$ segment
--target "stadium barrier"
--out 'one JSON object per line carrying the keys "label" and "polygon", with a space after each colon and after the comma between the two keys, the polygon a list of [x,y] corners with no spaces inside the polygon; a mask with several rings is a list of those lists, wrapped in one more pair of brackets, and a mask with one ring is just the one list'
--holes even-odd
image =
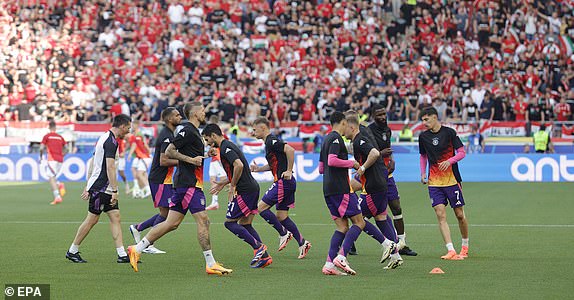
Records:
{"label": "stadium barrier", "polygon": [[[518,181],[539,182],[574,182],[574,154],[554,154],[550,155],[536,154],[470,154],[459,164],[464,182],[514,182]],[[0,160],[0,181],[43,181],[47,179],[46,172],[37,155],[1,155]],[[318,171],[319,158],[318,154],[296,154],[295,160],[294,174],[299,182],[320,182],[322,178]],[[419,159],[418,154],[397,154],[395,157],[397,168],[394,175],[398,182],[420,182]],[[60,181],[85,181],[87,169],[86,162],[90,158],[90,154],[75,154],[66,156],[61,172]],[[254,161],[261,165],[266,163],[264,155],[253,155],[249,154],[245,156],[250,163]],[[270,172],[252,174],[257,181],[272,181],[272,176]],[[131,180],[131,162],[127,162],[126,175]],[[208,178],[209,160],[206,160],[206,165],[204,169],[204,178]]]}

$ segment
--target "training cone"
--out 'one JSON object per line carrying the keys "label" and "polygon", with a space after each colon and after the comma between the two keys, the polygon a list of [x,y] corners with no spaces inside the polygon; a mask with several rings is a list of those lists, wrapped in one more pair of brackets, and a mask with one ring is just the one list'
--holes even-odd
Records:
{"label": "training cone", "polygon": [[433,274],[443,274],[445,273],[442,269],[437,267],[438,268],[434,268],[428,273]]}

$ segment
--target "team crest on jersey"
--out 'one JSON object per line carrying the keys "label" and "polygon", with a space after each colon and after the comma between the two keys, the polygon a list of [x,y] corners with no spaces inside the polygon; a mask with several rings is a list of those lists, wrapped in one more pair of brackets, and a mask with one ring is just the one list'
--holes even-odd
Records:
{"label": "team crest on jersey", "polygon": [[436,137],[432,139],[432,143],[435,147],[436,146],[439,144],[439,139],[440,138]]}

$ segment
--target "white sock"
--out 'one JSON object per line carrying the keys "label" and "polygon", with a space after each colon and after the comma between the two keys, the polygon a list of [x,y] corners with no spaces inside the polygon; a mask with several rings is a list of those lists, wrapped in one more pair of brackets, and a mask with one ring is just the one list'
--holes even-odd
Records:
{"label": "white sock", "polygon": [[398,250],[397,252],[393,253],[390,255],[391,257],[392,258],[396,260],[396,259],[400,259],[401,257],[399,253],[398,254]]}
{"label": "white sock", "polygon": [[386,247],[390,247],[392,242],[391,240],[387,239],[386,238],[382,244],[382,245]]}
{"label": "white sock", "polygon": [[137,181],[138,180],[134,180],[133,183],[133,190],[136,192],[138,192],[140,189],[139,185]]}
{"label": "white sock", "polygon": [[73,254],[76,254],[79,250],[79,245],[76,245],[72,243],[68,251],[69,252]]}
{"label": "white sock", "polygon": [[447,246],[446,247],[448,251],[455,251],[453,244],[454,243],[449,243],[445,245]]}
{"label": "white sock", "polygon": [[127,254],[124,248],[124,246],[120,246],[122,247],[116,248],[116,249],[118,256],[123,257],[127,256]]}
{"label": "white sock", "polygon": [[329,262],[327,261],[324,266],[327,268],[331,268],[329,269],[335,268],[335,266],[333,262]]}
{"label": "white sock", "polygon": [[60,195],[59,190],[53,190],[53,194],[55,198],[60,197]]}
{"label": "white sock", "polygon": [[136,252],[139,253],[140,253],[145,249],[151,244],[149,240],[145,237],[136,245]]}
{"label": "white sock", "polygon": [[399,240],[404,242],[406,245],[406,233],[403,234],[399,235],[397,235],[397,236]]}
{"label": "white sock", "polygon": [[218,204],[218,195],[212,195],[211,205],[214,205]]}
{"label": "white sock", "polygon": [[211,268],[216,262],[213,256],[212,251],[213,250],[206,250],[208,251],[203,251],[203,253],[206,263],[207,266]]}
{"label": "white sock", "polygon": [[464,239],[463,237],[462,242],[462,246],[464,246],[468,247],[469,245],[469,238]]}

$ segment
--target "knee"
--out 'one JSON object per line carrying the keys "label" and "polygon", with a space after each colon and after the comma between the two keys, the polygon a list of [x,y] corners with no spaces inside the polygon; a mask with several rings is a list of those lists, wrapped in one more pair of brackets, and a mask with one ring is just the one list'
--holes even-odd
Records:
{"label": "knee", "polygon": [[231,230],[233,226],[233,223],[237,223],[237,221],[226,221],[225,223],[224,221],[224,226],[229,230]]}
{"label": "knee", "polygon": [[395,216],[403,214],[402,213],[402,209],[398,200],[397,200],[389,203],[389,206],[393,215]]}
{"label": "knee", "polygon": [[463,221],[465,220],[465,216],[464,212],[456,212],[455,214],[457,219],[459,220],[457,221]]}
{"label": "knee", "polygon": [[362,218],[360,218],[354,225],[358,226],[361,230],[363,230],[365,226],[365,220]]}

